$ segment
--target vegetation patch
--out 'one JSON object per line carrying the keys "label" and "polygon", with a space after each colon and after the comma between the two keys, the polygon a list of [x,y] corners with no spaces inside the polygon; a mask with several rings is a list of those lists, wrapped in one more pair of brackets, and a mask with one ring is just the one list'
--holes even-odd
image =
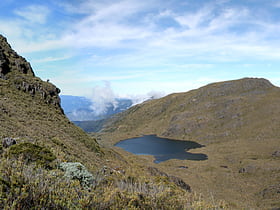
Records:
{"label": "vegetation patch", "polygon": [[50,167],[50,163],[56,159],[55,155],[49,150],[47,148],[27,142],[23,143],[22,143],[14,145],[10,147],[7,154],[9,158],[13,158],[14,157],[18,159],[21,158],[23,159],[25,163],[29,163],[34,162],[39,165],[48,168]]}
{"label": "vegetation patch", "polygon": [[59,165],[59,168],[65,171],[65,177],[67,177],[69,179],[76,179],[80,181],[81,185],[85,187],[89,187],[92,183],[93,184],[94,179],[92,174],[87,170],[85,166],[78,162],[64,162]]}

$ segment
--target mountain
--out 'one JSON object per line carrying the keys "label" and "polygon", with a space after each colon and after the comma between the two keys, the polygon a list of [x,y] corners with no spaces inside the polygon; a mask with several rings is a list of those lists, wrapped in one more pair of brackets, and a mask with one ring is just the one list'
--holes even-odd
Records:
{"label": "mountain", "polygon": [[127,109],[131,106],[133,102],[129,99],[117,98],[114,101],[114,103],[110,102],[103,104],[102,105],[102,112],[96,112],[95,109],[96,108],[98,109],[100,105],[93,102],[89,99],[85,97],[66,95],[62,95],[60,96],[61,100],[61,105],[67,117],[72,121],[92,121],[101,120],[107,118],[112,115],[123,111]]}
{"label": "mountain", "polygon": [[[126,111],[116,115],[104,122],[102,133],[98,135],[103,138],[104,144],[112,145],[121,140],[138,136],[153,134],[164,137],[182,140],[192,140],[206,146],[194,151],[205,154],[210,158],[205,161],[197,162],[172,160],[161,163],[160,168],[164,171],[176,175],[185,180],[191,180],[195,191],[201,193],[210,192],[216,198],[229,201],[234,208],[254,208],[267,209],[280,207],[279,187],[280,173],[279,163],[280,139],[280,88],[275,86],[265,79],[259,78],[245,78],[237,80],[215,83],[184,93],[175,93],[159,99],[145,102],[132,107]],[[188,170],[184,171],[177,168],[179,164],[188,165]]]}
{"label": "mountain", "polygon": [[166,97],[156,100],[152,100],[135,106],[125,112],[118,115],[108,122],[107,128],[112,129],[136,133],[154,133],[163,136],[184,139],[190,139],[213,140],[219,137],[225,137],[229,138],[244,135],[253,136],[258,136],[263,131],[257,128],[265,129],[272,126],[276,129],[269,135],[273,137],[277,133],[278,119],[271,122],[279,111],[278,107],[279,97],[278,99],[279,88],[274,86],[267,80],[263,79],[246,78],[240,80],[223,82],[211,84],[201,88],[184,93],[172,94]]}
{"label": "mountain", "polygon": [[183,179],[162,172],[152,164],[143,165],[141,160],[128,156],[106,147],[101,146],[98,142],[73,124],[64,114],[60,104],[59,89],[54,85],[35,76],[30,64],[13,50],[8,43],[6,38],[0,35],[0,209],[129,209],[176,209],[199,208],[209,206],[214,208],[218,206],[219,202],[212,203],[202,199],[194,193],[190,192],[191,188]]}

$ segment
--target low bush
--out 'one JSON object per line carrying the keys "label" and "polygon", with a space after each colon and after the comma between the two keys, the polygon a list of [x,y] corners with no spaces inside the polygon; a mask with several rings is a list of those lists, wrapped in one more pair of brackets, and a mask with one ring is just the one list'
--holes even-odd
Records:
{"label": "low bush", "polygon": [[27,164],[33,162],[34,162],[38,165],[48,168],[52,167],[51,166],[50,163],[54,160],[56,159],[55,155],[49,150],[47,148],[27,142],[22,143],[16,144],[10,147],[6,155],[10,158],[15,158],[17,159],[21,157],[24,161]]}

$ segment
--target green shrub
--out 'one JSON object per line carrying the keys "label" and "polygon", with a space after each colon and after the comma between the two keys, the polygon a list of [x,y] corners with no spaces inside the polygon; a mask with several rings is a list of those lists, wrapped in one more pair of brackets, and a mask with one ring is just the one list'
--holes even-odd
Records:
{"label": "green shrub", "polygon": [[78,162],[64,162],[59,165],[59,168],[65,171],[65,177],[67,177],[69,179],[75,179],[79,180],[82,186],[87,187],[88,187],[93,184],[94,179],[92,174],[89,172],[88,171],[85,166]]}
{"label": "green shrub", "polygon": [[13,158],[13,157],[17,158],[17,159],[21,157],[25,163],[29,163],[34,162],[38,165],[43,166],[41,167],[51,168],[50,163],[54,160],[56,159],[55,155],[49,150],[47,148],[36,145],[31,143],[25,142],[26,143],[22,143],[14,145],[10,147],[7,154],[9,158]]}

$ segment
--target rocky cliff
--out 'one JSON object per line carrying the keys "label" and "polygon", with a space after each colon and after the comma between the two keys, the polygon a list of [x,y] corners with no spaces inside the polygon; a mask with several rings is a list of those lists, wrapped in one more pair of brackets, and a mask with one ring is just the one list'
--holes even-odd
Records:
{"label": "rocky cliff", "polygon": [[17,88],[17,89],[28,93],[34,97],[39,97],[48,104],[52,104],[58,108],[60,108],[60,100],[58,95],[60,90],[52,84],[43,82],[35,76],[34,72],[29,62],[26,61],[26,59],[18,55],[11,47],[7,41],[7,39],[0,34],[0,79],[7,80]]}
{"label": "rocky cliff", "polygon": [[7,39],[1,35],[0,36],[0,77],[5,78],[5,74],[6,76],[8,73],[16,71],[17,72],[34,76],[34,73],[29,62],[25,61],[27,60],[17,54],[11,47],[7,41]]}

